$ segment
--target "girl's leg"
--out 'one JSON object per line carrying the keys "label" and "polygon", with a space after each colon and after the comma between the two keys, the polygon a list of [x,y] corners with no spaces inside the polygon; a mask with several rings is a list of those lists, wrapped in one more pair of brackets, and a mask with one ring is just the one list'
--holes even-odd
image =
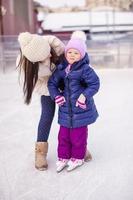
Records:
{"label": "girl's leg", "polygon": [[67,159],[69,159],[71,156],[71,150],[70,135],[70,129],[62,126],[60,126],[60,128],[58,136],[58,158]]}
{"label": "girl's leg", "polygon": [[72,145],[72,153],[71,157],[73,158],[80,159],[84,159],[86,151],[87,146],[87,142],[88,130],[86,125],[85,127],[75,128],[71,129],[70,134],[71,141]]}
{"label": "girl's leg", "polygon": [[92,156],[90,152],[87,148],[86,146],[86,151],[84,159],[85,162],[87,162],[91,160],[92,160]]}
{"label": "girl's leg", "polygon": [[45,95],[41,96],[41,115],[38,127],[37,143],[38,142],[47,142],[49,136],[50,130],[54,115],[55,111],[55,102],[51,100],[51,97],[49,96],[43,96]]}

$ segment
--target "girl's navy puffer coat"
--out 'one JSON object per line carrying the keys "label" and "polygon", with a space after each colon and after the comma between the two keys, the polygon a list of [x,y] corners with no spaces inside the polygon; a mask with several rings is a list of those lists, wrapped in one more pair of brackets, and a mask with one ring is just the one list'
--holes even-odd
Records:
{"label": "girl's navy puffer coat", "polygon": [[[62,126],[70,128],[75,128],[89,125],[90,124],[95,122],[98,116],[98,114],[94,101],[93,96],[98,92],[100,83],[99,84],[99,79],[97,75],[94,70],[90,67],[89,62],[88,54],[87,53],[83,59],[79,61],[74,63],[71,67],[70,73],[66,74],[65,70],[68,65],[67,61],[66,60],[57,67],[57,68],[50,78],[48,84],[49,91],[52,99],[55,100],[55,97],[59,95],[63,95],[64,96],[66,101],[63,105],[59,107],[58,116],[58,123]],[[81,107],[76,107],[76,102],[82,92],[86,98],[86,102],[87,108],[85,109],[79,108]],[[59,85],[63,80],[64,82],[64,90],[62,91],[59,90]]]}

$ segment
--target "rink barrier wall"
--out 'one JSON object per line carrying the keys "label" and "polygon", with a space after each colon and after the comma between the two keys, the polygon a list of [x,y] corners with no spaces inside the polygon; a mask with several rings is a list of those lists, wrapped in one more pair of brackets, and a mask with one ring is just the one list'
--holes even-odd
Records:
{"label": "rink barrier wall", "polygon": [[[124,39],[122,40],[87,40],[88,53],[90,58],[90,62],[93,67],[96,68],[132,68],[133,66],[133,40],[130,40]],[[4,37],[0,37],[0,73],[5,73],[11,71],[16,70],[16,58],[19,53],[19,45],[17,40],[17,36],[2,36]],[[64,41],[65,44],[68,41]]]}

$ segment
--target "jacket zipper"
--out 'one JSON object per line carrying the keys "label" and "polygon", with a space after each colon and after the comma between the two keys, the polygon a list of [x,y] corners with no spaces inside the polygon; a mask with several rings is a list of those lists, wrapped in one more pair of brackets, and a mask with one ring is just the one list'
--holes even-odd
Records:
{"label": "jacket zipper", "polygon": [[[68,101],[69,99],[68,103],[69,103],[68,107],[69,109],[70,123],[70,128],[74,127],[72,125],[72,106],[70,98],[71,94],[71,92],[69,96],[68,97]],[[67,75],[68,85],[68,87],[70,93],[70,88],[69,79]]]}

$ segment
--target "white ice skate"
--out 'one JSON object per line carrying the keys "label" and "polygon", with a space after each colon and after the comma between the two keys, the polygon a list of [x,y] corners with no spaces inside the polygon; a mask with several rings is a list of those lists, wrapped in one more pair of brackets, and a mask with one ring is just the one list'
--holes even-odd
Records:
{"label": "white ice skate", "polygon": [[68,159],[65,159],[59,158],[57,162],[56,163],[56,167],[57,165],[56,171],[59,172],[63,170],[67,165],[68,161]]}
{"label": "white ice skate", "polygon": [[68,172],[71,171],[80,166],[83,165],[84,161],[84,159],[78,159],[72,158],[68,161],[67,165],[68,164],[67,172],[68,170]]}

